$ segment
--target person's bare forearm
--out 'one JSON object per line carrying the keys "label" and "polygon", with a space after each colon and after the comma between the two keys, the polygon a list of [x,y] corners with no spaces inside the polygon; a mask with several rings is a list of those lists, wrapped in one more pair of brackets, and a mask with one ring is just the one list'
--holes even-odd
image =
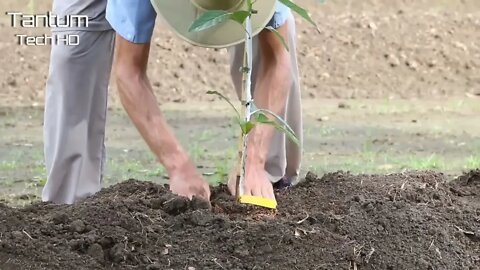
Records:
{"label": "person's bare forearm", "polygon": [[196,170],[195,166],[188,156],[186,151],[182,147],[179,141],[175,137],[172,130],[163,116],[158,105],[150,83],[147,76],[147,70],[150,48],[150,44],[136,44],[124,39],[121,35],[117,35],[116,44],[116,60],[115,68],[117,84],[119,90],[119,94],[122,104],[128,115],[150,149],[165,168],[169,176],[169,182],[170,190],[175,194],[189,198],[198,197],[208,200],[210,199],[210,192],[209,185]]}
{"label": "person's bare forearm", "polygon": [[132,80],[124,81],[119,81],[118,86],[120,99],[128,115],[150,148],[158,158],[161,163],[166,167],[167,171],[173,171],[178,169],[188,161],[188,157],[173,133],[163,116],[158,106],[154,95],[147,78],[138,76]]}

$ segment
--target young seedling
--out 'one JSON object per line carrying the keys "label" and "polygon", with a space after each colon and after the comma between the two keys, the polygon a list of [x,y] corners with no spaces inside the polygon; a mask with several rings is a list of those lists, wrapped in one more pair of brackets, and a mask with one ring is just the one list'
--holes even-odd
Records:
{"label": "young seedling", "polygon": [[[239,157],[237,167],[236,195],[239,200],[244,193],[243,186],[246,170],[247,139],[250,132],[256,125],[261,124],[269,125],[286,134],[287,137],[296,144],[299,145],[299,140],[294,132],[284,120],[273,112],[265,109],[260,109],[256,107],[251,95],[252,51],[252,34],[251,17],[255,16],[256,12],[253,6],[254,4],[252,0],[247,0],[248,4],[248,9],[231,12],[220,10],[213,10],[205,12],[197,19],[192,24],[189,31],[194,32],[202,31],[210,28],[229,20],[237,22],[243,26],[245,30],[245,48],[244,65],[242,69],[244,90],[241,99],[243,117],[229,99],[217,91],[208,91],[207,94],[213,94],[222,98],[235,110],[237,121],[241,130]],[[306,10],[288,0],[278,0],[282,3],[298,14],[312,24],[318,29],[315,23],[311,18]],[[274,33],[280,39],[286,50],[289,50],[287,43],[277,30],[271,27],[266,28]]]}

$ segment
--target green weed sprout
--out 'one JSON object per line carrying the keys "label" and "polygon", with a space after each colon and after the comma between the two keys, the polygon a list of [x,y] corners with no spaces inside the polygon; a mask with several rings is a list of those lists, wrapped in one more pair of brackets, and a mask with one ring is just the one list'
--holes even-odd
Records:
{"label": "green weed sprout", "polygon": [[[261,124],[269,125],[286,134],[287,137],[296,144],[299,145],[299,140],[294,132],[283,119],[271,111],[264,109],[258,109],[255,105],[251,95],[252,46],[252,37],[251,16],[255,16],[254,3],[252,0],[248,0],[248,10],[241,10],[233,12],[229,12],[222,10],[212,10],[204,13],[192,23],[189,29],[190,32],[196,32],[208,29],[224,22],[228,20],[232,20],[242,25],[245,29],[245,51],[244,66],[242,69],[244,76],[243,82],[244,86],[244,97],[241,98],[243,117],[228,98],[217,91],[208,91],[207,94],[217,95],[226,101],[235,110],[237,120],[242,132],[239,154],[239,158],[240,164],[236,164],[241,168],[239,178],[237,174],[236,191],[237,199],[243,192],[243,186],[245,174],[245,165],[247,149],[247,138],[249,133],[256,125]],[[317,26],[306,10],[295,4],[289,0],[278,0],[310,23],[315,26],[316,30],[319,31]],[[267,29],[275,33],[278,38],[280,39],[286,50],[289,50],[286,42],[282,36],[272,27],[267,27]],[[272,121],[267,115],[273,116]]]}

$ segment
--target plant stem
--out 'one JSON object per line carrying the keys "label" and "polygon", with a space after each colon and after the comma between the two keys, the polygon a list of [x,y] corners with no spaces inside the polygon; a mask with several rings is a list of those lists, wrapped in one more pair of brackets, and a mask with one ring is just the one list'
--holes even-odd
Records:
{"label": "plant stem", "polygon": [[[251,13],[250,9],[250,16],[247,17],[245,22],[246,26],[245,52],[244,69],[244,84],[245,106],[245,120],[246,122],[250,121],[252,104],[253,103],[251,91],[252,58],[252,38]],[[237,187],[236,185],[237,193],[236,191],[237,197],[244,194],[244,187],[246,170],[247,148],[247,140],[248,134],[243,134],[243,143],[241,153],[241,167],[240,178],[237,178]]]}

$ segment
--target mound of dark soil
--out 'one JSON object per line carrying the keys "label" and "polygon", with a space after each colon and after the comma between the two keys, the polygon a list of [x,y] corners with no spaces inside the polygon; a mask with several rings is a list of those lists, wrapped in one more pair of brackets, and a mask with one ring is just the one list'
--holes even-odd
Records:
{"label": "mound of dark soil", "polygon": [[108,188],[81,203],[71,206],[58,206],[42,203],[19,209],[0,206],[0,269],[239,269],[480,269],[480,214],[479,171],[473,171],[450,183],[444,174],[429,172],[416,172],[387,175],[356,175],[340,172],[325,175],[321,179],[309,173],[304,182],[292,189],[278,194],[279,209],[273,211],[238,205],[228,196],[224,187],[215,188],[212,197],[212,208],[200,200],[191,201],[171,195],[165,187],[133,180]]}

